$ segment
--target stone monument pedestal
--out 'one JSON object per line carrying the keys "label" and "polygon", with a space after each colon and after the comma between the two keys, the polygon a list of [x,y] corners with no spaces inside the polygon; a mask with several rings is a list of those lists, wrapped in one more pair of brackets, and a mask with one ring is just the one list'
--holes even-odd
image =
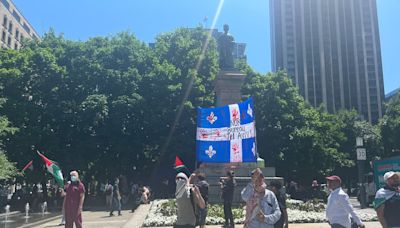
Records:
{"label": "stone monument pedestal", "polygon": [[253,169],[260,168],[263,172],[264,176],[267,183],[272,180],[277,179],[283,181],[282,178],[275,177],[275,167],[260,167],[259,163],[253,162],[255,163],[202,163],[197,171],[204,173],[209,184],[209,203],[223,203],[223,200],[221,198],[221,187],[219,183],[221,177],[225,177],[228,170],[232,170],[235,172],[235,176],[236,184],[234,195],[233,204],[237,205],[243,202],[241,198],[240,194],[242,190],[251,180],[250,174]]}
{"label": "stone monument pedestal", "polygon": [[[251,181],[250,175],[252,170],[256,168],[261,168],[268,184],[269,180],[278,179],[282,180],[282,178],[275,178],[275,167],[265,167],[264,160],[260,159],[256,162],[248,163],[202,163],[198,170],[206,175],[206,179],[210,185],[209,188],[209,203],[222,203],[221,194],[221,188],[219,181],[221,177],[225,177],[228,170],[233,170],[235,173],[235,178],[237,183],[234,194],[233,204],[238,204],[242,203],[240,194],[242,189]],[[237,103],[241,101],[241,89],[246,75],[236,70],[221,70],[217,76],[214,84],[217,100],[217,106],[223,106]]]}
{"label": "stone monument pedestal", "polygon": [[246,75],[238,71],[232,70],[221,70],[217,76],[214,85],[214,89],[216,93],[217,101],[217,106],[222,106],[236,103],[241,101],[241,89],[244,79]]}

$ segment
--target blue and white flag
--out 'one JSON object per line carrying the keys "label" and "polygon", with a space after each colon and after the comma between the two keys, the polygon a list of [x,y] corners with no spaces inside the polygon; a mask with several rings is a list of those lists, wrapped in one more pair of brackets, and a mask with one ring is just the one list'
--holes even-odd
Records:
{"label": "blue and white flag", "polygon": [[197,127],[197,134],[196,138],[197,142],[197,161],[211,163],[249,162],[256,162],[257,158],[256,143],[255,138],[256,134],[255,130],[254,111],[253,100],[250,98],[242,103],[213,108],[198,108]]}

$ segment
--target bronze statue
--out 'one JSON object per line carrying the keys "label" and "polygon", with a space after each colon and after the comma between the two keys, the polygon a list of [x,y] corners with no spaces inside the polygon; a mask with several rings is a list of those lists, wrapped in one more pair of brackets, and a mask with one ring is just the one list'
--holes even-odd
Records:
{"label": "bronze statue", "polygon": [[229,29],[229,27],[226,23],[224,26],[224,33],[218,38],[218,42],[219,60],[220,68],[224,70],[234,69],[234,64],[233,57],[232,53],[233,53],[234,40],[233,36],[228,33]]}

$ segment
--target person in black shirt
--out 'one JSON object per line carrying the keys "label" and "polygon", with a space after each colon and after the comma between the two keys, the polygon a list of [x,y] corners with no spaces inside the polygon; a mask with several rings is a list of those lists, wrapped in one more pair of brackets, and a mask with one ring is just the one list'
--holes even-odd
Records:
{"label": "person in black shirt", "polygon": [[220,181],[222,192],[222,197],[224,204],[224,212],[225,222],[224,227],[228,227],[233,228],[234,226],[234,221],[231,207],[232,207],[233,196],[234,194],[234,190],[236,183],[234,177],[234,173],[233,171],[229,171],[228,170],[226,178],[221,178]]}
{"label": "person in black shirt", "polygon": [[288,226],[288,216],[286,206],[286,201],[285,196],[281,193],[282,185],[278,180],[272,180],[269,185],[270,190],[274,193],[277,199],[281,213],[281,216],[279,220],[275,223],[274,228],[287,228]]}
{"label": "person in black shirt", "polygon": [[198,181],[196,184],[196,185],[199,189],[200,193],[203,198],[205,202],[205,208],[203,209],[202,210],[199,206],[198,208],[199,214],[198,218],[199,216],[198,226],[199,224],[200,228],[204,228],[207,215],[208,197],[209,185],[205,179],[205,175],[202,173],[200,173],[195,176],[197,177]]}

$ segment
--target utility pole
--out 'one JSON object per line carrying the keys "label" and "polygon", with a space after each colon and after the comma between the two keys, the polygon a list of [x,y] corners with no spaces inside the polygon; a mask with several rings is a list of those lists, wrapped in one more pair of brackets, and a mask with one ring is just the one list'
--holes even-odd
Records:
{"label": "utility pole", "polygon": [[364,182],[364,165],[366,158],[366,150],[363,146],[363,138],[361,137],[357,137],[356,140],[356,144],[357,148],[356,149],[357,157],[358,175],[358,179],[360,190],[360,201],[361,207],[362,209],[367,207],[366,202],[366,194]]}

